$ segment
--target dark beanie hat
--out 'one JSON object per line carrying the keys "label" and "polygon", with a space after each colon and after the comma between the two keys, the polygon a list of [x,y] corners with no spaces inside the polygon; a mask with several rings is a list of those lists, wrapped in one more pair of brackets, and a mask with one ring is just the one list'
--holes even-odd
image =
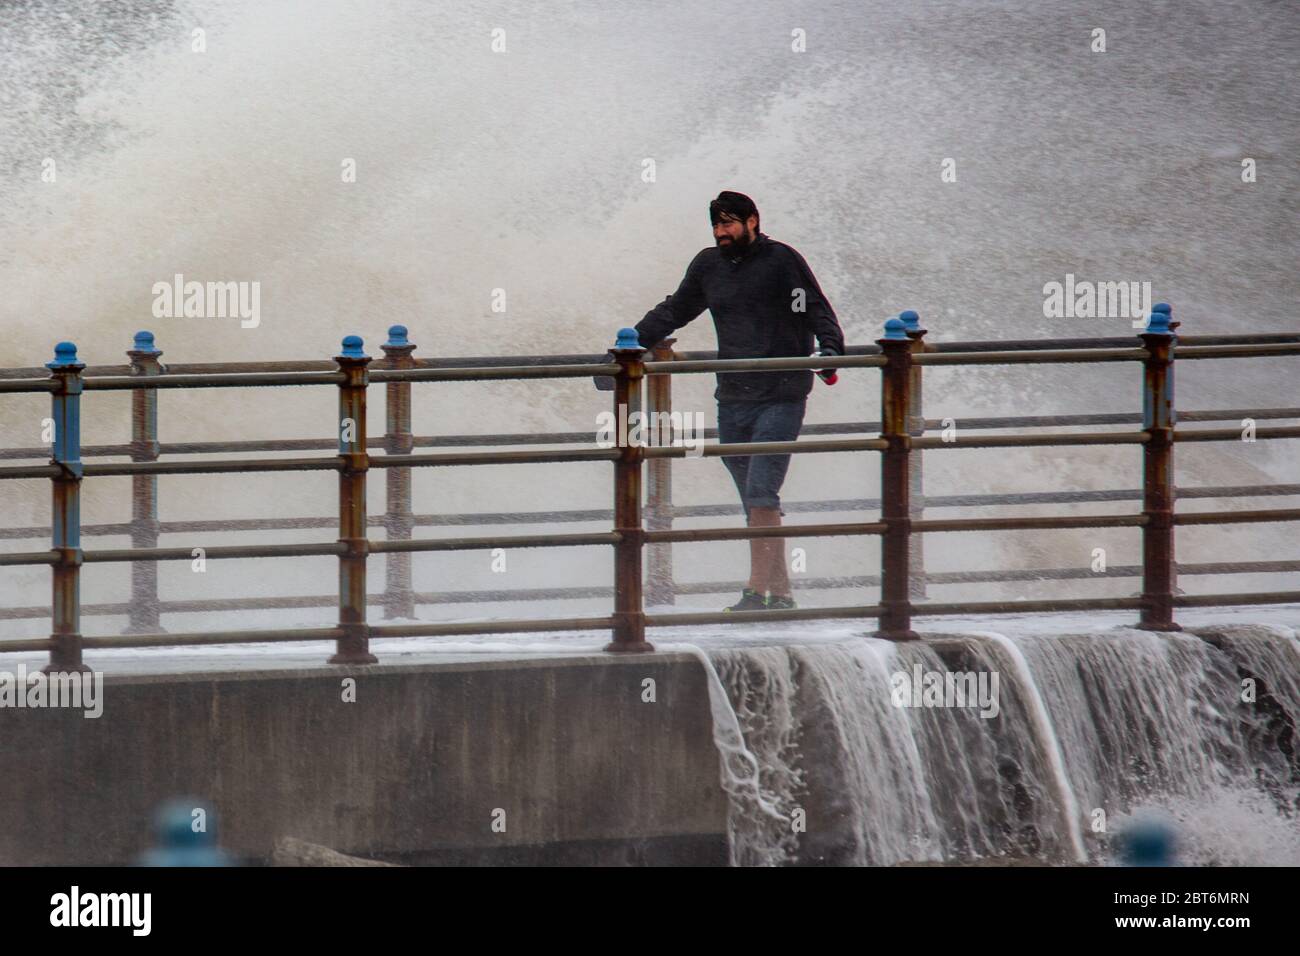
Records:
{"label": "dark beanie hat", "polygon": [[709,208],[711,224],[717,225],[723,213],[741,222],[746,221],[749,216],[758,216],[758,210],[751,198],[741,193],[730,191],[722,191],[710,204]]}

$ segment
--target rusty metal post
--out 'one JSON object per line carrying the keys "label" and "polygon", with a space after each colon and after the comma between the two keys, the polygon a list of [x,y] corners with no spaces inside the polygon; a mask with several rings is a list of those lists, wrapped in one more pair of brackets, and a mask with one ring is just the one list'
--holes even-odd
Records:
{"label": "rusty metal post", "polygon": [[83,560],[80,538],[80,491],[83,474],[80,433],[80,399],[83,389],[82,372],[86,366],[78,360],[76,346],[69,341],[56,344],[54,360],[48,364],[53,382],[51,411],[54,430],[51,463],[59,469],[59,475],[52,479],[52,548],[58,560],[52,567],[52,625],[50,659],[43,672],[54,673],[90,670],[82,661],[82,636],[80,632],[80,570]]}
{"label": "rusty metal post", "polygon": [[[386,420],[385,451],[387,455],[410,455],[413,449],[410,382],[388,382],[386,386]],[[410,540],[414,526],[411,496],[411,468],[387,468],[386,473],[386,509],[384,523],[388,540]],[[412,581],[412,554],[391,552],[385,555],[386,574],[383,615],[385,619],[414,618],[414,601]],[[406,369],[416,366],[412,354],[416,346],[409,341],[407,327],[395,324],[389,330],[389,339],[382,347],[385,354],[387,368]]]}
{"label": "rusty metal post", "polygon": [[[125,634],[161,633],[158,585],[158,562],[136,561],[131,563],[131,593]],[[159,457],[157,414],[158,391],[154,389],[136,389],[131,392],[132,418],[129,454],[133,462],[156,462]],[[133,475],[132,480],[132,511],[130,536],[132,548],[156,548],[159,544],[160,529],[157,506],[157,477],[153,475]],[[164,372],[159,358],[163,353],[155,347],[154,334],[148,331],[138,331],[134,337],[133,348],[126,352],[131,364],[131,375],[157,376]]]}
{"label": "rusty metal post", "polygon": [[644,375],[644,352],[635,329],[625,328],[619,331],[613,351],[620,368],[616,381],[613,410],[620,455],[614,464],[614,531],[622,537],[615,546],[615,605],[613,615],[613,641],[605,647],[605,651],[622,652],[653,651],[653,646],[645,640],[645,621],[642,590],[642,550],[644,539],[641,516],[641,475],[644,456],[642,447],[628,441],[628,425],[632,412],[641,412],[642,382]]}
{"label": "rusty metal post", "polygon": [[[920,437],[926,432],[923,401],[923,366],[913,363],[911,374],[908,415],[908,434],[912,437]],[[924,536],[917,536],[910,541],[909,562],[909,599],[922,600],[928,598],[924,553]],[[913,449],[911,453],[909,518],[914,522],[924,519],[925,501],[923,475],[923,450]],[[921,326],[918,313],[912,310],[904,310],[899,316],[912,343],[912,354],[932,350],[924,340],[927,330]]]}
{"label": "rusty metal post", "polygon": [[339,542],[346,550],[339,556],[339,627],[345,632],[337,641],[336,652],[328,661],[334,664],[357,664],[376,663],[377,659],[368,649],[369,630],[366,620],[366,570],[368,550],[367,529],[366,475],[369,467],[366,422],[366,393],[370,357],[364,354],[362,338],[351,334],[342,340],[342,352],[335,359],[346,378],[339,388],[339,453],[341,468],[339,475]]}
{"label": "rusty metal post", "polygon": [[911,606],[908,588],[910,531],[910,438],[908,434],[909,393],[911,381],[913,340],[908,337],[905,324],[900,318],[891,318],[885,324],[885,337],[877,340],[888,363],[882,370],[881,408],[882,424],[881,436],[889,445],[881,454],[881,521],[887,527],[881,539],[882,575],[879,628],[876,636],[897,641],[918,639],[918,635],[911,628]]}
{"label": "rusty metal post", "polygon": [[[671,530],[673,526],[672,458],[655,458],[646,464],[646,528],[651,531]],[[672,542],[661,542],[647,545],[646,602],[653,606],[675,604]],[[668,374],[651,374],[646,379],[646,401],[648,414],[664,416],[651,421],[667,420],[672,410],[671,386],[672,376]],[[673,361],[675,354],[672,348],[676,338],[666,338],[655,345],[651,353],[652,360],[658,362]],[[670,445],[677,436],[674,428],[666,443]],[[662,429],[655,434],[663,439]]]}
{"label": "rusty metal post", "polygon": [[1170,323],[1170,305],[1161,303],[1153,306],[1146,329],[1140,336],[1147,351],[1144,367],[1143,418],[1148,440],[1143,447],[1143,573],[1142,604],[1138,628],[1155,631],[1177,631],[1182,629],[1173,619],[1174,565],[1174,497],[1173,454],[1175,414],[1173,361],[1176,338]]}

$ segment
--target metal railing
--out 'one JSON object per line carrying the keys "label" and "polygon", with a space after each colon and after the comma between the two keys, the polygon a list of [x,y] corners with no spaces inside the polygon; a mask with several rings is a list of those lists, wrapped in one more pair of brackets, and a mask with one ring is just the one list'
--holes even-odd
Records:
{"label": "metal railing", "polygon": [[[919,546],[925,532],[1137,526],[1143,533],[1142,567],[1113,568],[1105,576],[1142,576],[1140,597],[1006,602],[927,603],[918,608],[924,615],[1091,609],[1137,609],[1140,628],[1174,630],[1173,607],[1300,601],[1300,591],[1182,596],[1175,594],[1175,572],[1208,574],[1300,570],[1300,561],[1175,566],[1172,529],[1177,525],[1297,520],[1300,509],[1174,515],[1171,454],[1175,442],[1239,440],[1237,428],[1175,432],[1172,399],[1174,333],[1167,306],[1159,305],[1137,348],[1127,339],[988,342],[929,344],[913,311],[887,322],[884,339],[836,358],[716,360],[703,353],[673,353],[667,339],[647,362],[633,332],[621,332],[614,363],[592,362],[590,356],[416,360],[403,326],[391,329],[382,367],[371,370],[360,339],[349,335],[335,361],[162,367],[151,333],[137,334],[129,366],[84,367],[71,344],[61,342],[43,380],[39,369],[7,370],[0,392],[51,392],[55,433],[50,464],[0,468],[0,479],[50,478],[53,490],[53,548],[46,552],[0,554],[0,565],[50,565],[54,574],[53,629],[49,640],[4,641],[3,650],[50,650],[52,669],[80,668],[83,648],[335,639],[335,663],[370,663],[369,638],[609,628],[615,633],[608,650],[647,650],[645,627],[734,621],[877,617],[882,637],[912,639],[911,618],[928,583],[1097,577],[1077,569],[926,573]],[[879,521],[754,528],[673,529],[673,517],[735,513],[729,506],[673,507],[669,463],[687,449],[668,446],[415,454],[416,447],[589,442],[592,433],[417,437],[411,434],[410,387],[416,382],[615,376],[614,408],[640,408],[644,381],[648,412],[670,410],[672,374],[857,367],[882,369],[881,418],[878,437],[705,446],[705,456],[881,451],[881,500],[786,503],[794,511],[881,509]],[[155,562],[191,559],[191,548],[158,548],[163,532],[326,527],[334,521],[315,518],[158,522],[156,480],[160,474],[330,470],[339,473],[338,538],[334,543],[208,547],[205,558],[336,556],[339,561],[338,622],[334,627],[165,634],[160,611],[323,606],[336,599],[322,596],[159,602]],[[1141,431],[967,436],[956,442],[925,436],[920,374],[926,365],[1129,362],[1144,364],[1145,397]],[[804,580],[804,586],[857,587],[879,583],[882,597],[877,605],[740,613],[708,612],[645,614],[644,603],[670,604],[678,593],[715,593],[733,582],[674,583],[670,548],[673,542],[876,534],[882,541],[881,575]],[[323,449],[335,443],[314,440],[162,443],[157,440],[157,390],[165,388],[326,385],[340,389],[337,457],[164,462],[162,455]],[[920,469],[923,449],[1139,444],[1145,449],[1142,490],[922,497]],[[614,509],[477,515],[416,515],[411,511],[410,467],[576,461],[614,462]],[[418,594],[411,586],[410,555],[415,552],[597,544],[615,547],[614,588],[572,588]],[[614,595],[611,617],[372,625],[366,622],[366,559],[370,553],[387,553],[385,618],[412,617],[416,603]],[[1141,496],[1144,507],[1138,515],[927,519],[923,507],[1131,500]],[[80,401],[83,390],[131,390],[132,439],[128,446],[80,446]],[[1180,337],[1178,355],[1185,360],[1300,355],[1300,334]],[[414,539],[414,527],[443,524],[608,520],[613,530],[593,533]],[[83,477],[132,475],[133,511],[130,523],[80,527],[79,500]],[[79,568],[85,562],[132,562],[132,599],[126,605],[79,605]],[[967,429],[1133,423],[1126,414],[964,419]],[[387,434],[373,441],[366,436],[366,390],[371,381],[387,387]],[[124,637],[84,637],[80,632],[81,613],[128,614]],[[1300,418],[1300,408],[1181,413],[1183,420]],[[365,481],[370,468],[386,468],[388,509],[382,517],[366,515]],[[1180,490],[1181,497],[1235,494],[1300,494],[1300,485]],[[86,534],[130,534],[130,549],[84,551],[79,538]],[[807,426],[803,434],[862,434],[877,422]],[[1256,427],[1258,439],[1300,437],[1300,426]],[[129,455],[130,463],[82,464],[83,455]],[[0,619],[37,616],[46,609],[0,609]],[[0,458],[34,458],[46,449],[15,449]],[[387,540],[369,541],[367,528],[384,526]],[[45,530],[21,528],[2,533],[12,539]],[[643,474],[650,492],[643,512],[640,492]],[[642,552],[650,558],[643,584]]]}

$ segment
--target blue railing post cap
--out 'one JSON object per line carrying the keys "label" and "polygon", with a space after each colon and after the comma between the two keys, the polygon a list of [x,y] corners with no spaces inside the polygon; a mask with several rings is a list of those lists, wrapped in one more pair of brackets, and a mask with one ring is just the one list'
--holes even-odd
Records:
{"label": "blue railing post cap", "polygon": [[1170,325],[1170,315],[1167,304],[1164,310],[1159,310],[1159,304],[1150,313],[1145,331],[1148,333],[1159,334],[1167,334],[1171,332]]}
{"label": "blue railing post cap", "polygon": [[348,335],[342,339],[342,351],[340,357],[351,359],[363,359],[367,357],[363,349],[363,341],[361,337],[356,335]]}
{"label": "blue railing post cap", "polygon": [[155,346],[155,335],[150,331],[142,330],[135,333],[133,341],[133,351],[152,354],[158,352]]}
{"label": "blue railing post cap", "polygon": [[904,310],[898,317],[904,324],[907,331],[911,332],[920,331],[919,314],[913,310]]}
{"label": "blue railing post cap", "polygon": [[635,328],[623,328],[618,331],[614,348],[617,350],[622,350],[641,349],[639,334]]}
{"label": "blue railing post cap", "polygon": [[65,341],[56,343],[54,360],[45,366],[51,369],[77,367],[84,367],[77,357],[77,348],[74,343]]}
{"label": "blue railing post cap", "polygon": [[408,346],[410,343],[408,339],[408,330],[406,326],[402,325],[393,325],[388,330],[388,340],[384,346],[388,348],[398,348]]}
{"label": "blue railing post cap", "polygon": [[892,317],[884,323],[884,339],[889,340],[907,340],[906,330],[906,326],[903,320],[898,317]]}

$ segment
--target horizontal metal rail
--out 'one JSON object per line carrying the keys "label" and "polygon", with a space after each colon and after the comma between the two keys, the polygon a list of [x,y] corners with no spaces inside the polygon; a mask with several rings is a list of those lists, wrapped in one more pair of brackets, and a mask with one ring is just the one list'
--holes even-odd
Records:
{"label": "horizontal metal rail", "polygon": [[645,614],[646,627],[694,626],[725,623],[776,623],[796,621],[879,618],[885,610],[881,605],[862,605],[858,606],[756,611],[750,612],[679,612],[668,614]]}
{"label": "horizontal metal rail", "polygon": [[927,603],[919,613],[926,615],[976,615],[1018,613],[1045,613],[1092,610],[1139,610],[1144,606],[1141,597],[1126,598],[1102,598],[998,601]]}
{"label": "horizontal metal rail", "polygon": [[495,549],[504,548],[563,547],[619,544],[624,538],[619,532],[595,532],[591,533],[527,535],[405,540],[399,541],[367,541],[368,550],[372,553],[421,552]]}
{"label": "horizontal metal rail", "polygon": [[484,621],[480,622],[467,622],[371,625],[371,634],[375,637],[414,637],[520,633],[583,630],[608,630],[614,625],[612,616],[589,618],[549,618],[514,620],[503,622]]}
{"label": "horizontal metal rail", "polygon": [[[1102,338],[1044,339],[975,341],[948,343],[935,343],[932,347],[939,352],[954,351],[991,351],[1014,350],[1113,348],[1131,347],[1132,339],[1127,337],[1108,337]],[[1300,333],[1258,333],[1211,335],[1185,335],[1180,333],[1177,340],[1181,346],[1300,343]]]}
{"label": "horizontal metal rail", "polygon": [[195,646],[221,644],[267,643],[293,643],[316,640],[340,640],[345,632],[339,627],[313,628],[211,631],[182,633],[134,634],[117,637],[82,636],[83,647],[94,649],[111,649],[174,646]]}
{"label": "horizontal metal rail", "polygon": [[[1142,494],[1139,489],[927,496],[926,507],[973,507],[1027,504],[1110,502],[1141,500]],[[572,509],[551,511],[450,513],[412,516],[414,525],[454,527],[472,525],[610,521],[612,512],[608,509]],[[332,518],[300,517],[295,518],[229,519],[159,522],[160,534],[329,528],[334,524]],[[1178,498],[1187,500],[1227,497],[1300,496],[1300,485],[1266,485],[1257,486],[1179,487]],[[782,509],[791,513],[869,511],[879,508],[879,498],[782,502]],[[671,513],[679,518],[736,515],[742,513],[738,504],[673,506]],[[95,536],[130,534],[130,523],[83,525],[83,534]],[[22,528],[0,529],[0,539],[30,538],[48,535],[48,525]],[[371,527],[384,527],[385,519],[381,516],[373,516],[367,520]]]}
{"label": "horizontal metal rail", "polygon": [[[117,476],[159,474],[203,474],[327,470],[339,470],[342,466],[336,458],[295,459],[276,458],[215,461],[94,463],[83,465],[85,476]],[[615,460],[620,456],[617,450],[600,448],[429,454],[371,457],[371,468],[478,465],[483,464],[523,464]],[[936,436],[909,438],[912,448],[935,449],[1143,444],[1148,437],[1142,432],[1097,432],[1093,433],[1056,433],[1033,435],[963,435],[951,441]],[[800,453],[827,453],[869,450],[883,451],[887,445],[883,439],[849,439],[840,440],[701,445],[698,451],[681,446],[649,446],[642,449],[646,458],[669,458],[739,456]],[[1176,432],[1175,441],[1240,441],[1241,429],[1204,429]],[[53,465],[0,467],[0,479],[57,478],[60,470]],[[1261,440],[1300,437],[1300,426],[1256,427],[1254,438]]]}
{"label": "horizontal metal rail", "polygon": [[[1077,568],[927,572],[928,583],[945,585],[1066,580],[1119,579],[1141,577],[1141,565],[1112,565],[1101,571]],[[416,605],[446,605],[610,598],[614,589],[609,586],[418,592],[413,594]],[[159,601],[160,610],[169,613],[200,613],[235,610],[284,610],[326,608],[336,604],[336,595],[299,596]],[[1176,564],[1179,576],[1207,576],[1237,574],[1273,574],[1300,571],[1300,560],[1281,561],[1227,562]],[[800,587],[808,591],[871,587],[880,585],[880,575],[800,578]],[[747,582],[740,580],[675,583],[678,595],[724,594],[739,591]],[[0,608],[0,620],[40,619],[50,617],[49,606]],[[124,616],[131,610],[128,602],[83,605],[83,614],[94,616]],[[369,604],[383,604],[383,592],[370,594]],[[0,649],[8,649],[9,643],[0,641]],[[918,611],[927,605],[918,603]]]}
{"label": "horizontal metal rail", "polygon": [[47,379],[31,381],[21,379],[0,379],[0,393],[48,393],[53,391],[54,385]]}
{"label": "horizontal metal rail", "polygon": [[[569,432],[473,434],[410,437],[414,447],[503,446],[588,443],[593,440],[594,430]],[[329,439],[275,439],[216,442],[159,442],[159,456],[183,454],[209,454],[235,452],[274,452],[333,449],[337,443]],[[1141,423],[1141,416],[1127,413],[1036,416],[966,417],[955,419],[964,430]],[[1300,408],[1180,410],[1177,418],[1183,423],[1252,420],[1300,419]],[[805,424],[800,435],[877,434],[880,428],[880,421]],[[82,447],[83,457],[129,456],[133,450],[129,442],[115,445],[91,445]],[[0,460],[42,459],[48,457],[49,447],[0,449]],[[384,450],[387,438],[374,438],[367,441],[368,449]],[[925,419],[925,429],[936,430],[944,427],[944,419]],[[719,437],[717,428],[706,428],[699,436],[706,439]]]}
{"label": "horizontal metal rail", "polygon": [[[257,630],[148,634],[119,637],[83,637],[83,646],[94,649],[133,648],[156,646],[191,646],[234,643],[281,643],[338,639],[340,628],[299,628],[290,630]],[[610,617],[587,618],[546,618],[497,621],[370,625],[370,635],[376,638],[389,638],[520,633],[609,629],[616,622]],[[878,618],[884,609],[879,605],[750,612],[686,612],[644,615],[646,627],[694,626],[723,623],[778,623],[786,621]],[[925,605],[918,616],[955,616],[1018,613],[1045,613],[1090,610],[1133,610],[1142,607],[1140,598],[1096,598],[1044,600],[938,603]],[[1300,603],[1300,591],[1186,596],[1173,599],[1180,607],[1203,607],[1239,605]],[[0,641],[0,652],[12,650],[40,650],[49,647],[51,641]]]}
{"label": "horizontal metal rail", "polygon": [[[159,461],[89,464],[83,465],[86,477],[141,475],[242,473],[300,471],[338,471],[342,466],[339,458],[321,458],[226,459],[220,460],[164,462]],[[0,469],[1,477],[5,469]]]}
{"label": "horizontal metal rail", "polygon": [[787,525],[772,527],[676,529],[668,531],[647,531],[643,533],[644,540],[648,543],[686,542],[799,537],[821,537],[875,535],[884,534],[887,525],[879,522],[861,523],[818,524],[810,525]]}
{"label": "horizontal metal rail", "polygon": [[1220,359],[1274,357],[1300,355],[1300,344],[1290,343],[1291,344],[1209,346],[1205,347],[1179,347],[1178,360]]}
{"label": "horizontal metal rail", "polygon": [[645,458],[681,458],[697,456],[704,457],[749,456],[791,454],[831,453],[867,450],[884,451],[888,443],[882,439],[861,439],[735,443],[703,445],[694,450],[681,446],[650,446],[639,449]]}
{"label": "horizontal metal rail", "polygon": [[19,552],[0,554],[0,566],[28,566],[51,565],[58,563],[60,559],[55,551],[46,551],[44,552]]}
{"label": "horizontal metal rail", "polygon": [[[324,470],[337,471],[342,467],[338,458],[299,459],[279,458],[275,459],[235,459],[219,461],[191,461],[163,462],[155,461],[87,464],[82,465],[82,474],[88,477],[102,477],[137,475],[249,473]],[[0,467],[0,480],[35,478],[57,478],[64,472],[56,465],[39,466],[12,466]]]}
{"label": "horizontal metal rail", "polygon": [[[474,550],[488,550],[500,547],[560,547],[617,544],[623,537],[616,532],[595,532],[584,534],[558,534],[403,540],[399,541],[361,541],[367,553],[424,552]],[[293,545],[251,545],[202,547],[204,559],[259,558],[319,556],[337,556],[349,553],[345,545],[336,541]],[[87,563],[147,562],[175,560],[193,561],[195,547],[177,548],[142,548],[82,551],[82,562]],[[39,565],[60,563],[55,552],[34,552],[0,556],[0,565]]]}
{"label": "horizontal metal rail", "polygon": [[1300,520],[1300,509],[1271,509],[1273,510],[1235,511],[1220,513],[1178,513],[1173,518],[1175,525],[1197,525],[1281,522]]}
{"label": "horizontal metal rail", "polygon": [[913,356],[913,363],[922,366],[943,366],[1033,364],[1072,364],[1102,362],[1142,362],[1146,356],[1145,350],[1129,347],[1128,348],[987,352],[970,353],[924,352]]}
{"label": "horizontal metal rail", "polygon": [[[325,556],[338,556],[346,553],[346,548],[338,542],[320,542],[322,543],[219,546],[201,548],[203,557],[207,560]],[[166,561],[172,560],[191,561],[195,558],[194,547],[174,548],[141,548],[83,551],[82,558],[85,563],[110,563]]]}
{"label": "horizontal metal rail", "polygon": [[0,480],[14,480],[44,478],[57,478],[62,474],[62,470],[56,465],[43,465],[41,466],[8,466],[0,469]]}
{"label": "horizontal metal rail", "polygon": [[378,456],[370,458],[370,466],[376,468],[392,468],[497,464],[524,464],[599,461],[613,461],[619,457],[618,449],[601,449],[600,448],[544,451],[535,450],[464,453],[411,454],[398,457]]}
{"label": "horizontal metal rail", "polygon": [[987,448],[1143,444],[1150,439],[1145,432],[1094,432],[1090,433],[1056,433],[1029,435],[959,435],[950,441],[940,437],[912,437],[909,441],[910,447],[918,449],[962,449]]}
{"label": "horizontal metal rail", "polygon": [[343,383],[343,374],[336,372],[304,373],[264,373],[167,375],[143,377],[133,376],[86,378],[83,385],[86,390],[124,390],[194,388],[232,388],[322,385],[339,385]]}
{"label": "horizontal metal rail", "polygon": [[[1130,337],[1095,337],[1006,340],[978,340],[927,344],[927,348],[940,352],[974,352],[1061,349],[1125,348],[1133,345]],[[414,364],[421,368],[464,368],[564,364],[596,364],[603,358],[592,353],[569,354],[446,357],[414,359]],[[167,363],[168,371],[180,374],[209,374],[263,372],[333,372],[337,364],[327,360],[283,361],[192,363]],[[1216,335],[1179,335],[1178,340],[1183,347],[1232,345],[1300,343],[1300,333],[1245,333]],[[38,366],[0,369],[0,386],[7,380],[43,379],[49,376],[48,368]],[[133,369],[132,365],[88,365],[84,371],[87,378],[130,375]],[[698,350],[675,353],[684,360],[717,360],[717,351]],[[847,355],[880,355],[880,346],[872,345],[847,346]],[[382,359],[376,366],[385,367]]]}
{"label": "horizontal metal rail", "polygon": [[644,362],[645,374],[684,374],[718,372],[730,374],[744,372],[795,370],[812,370],[850,368],[879,368],[884,366],[886,360],[879,356],[854,356],[850,355],[799,358],[728,359],[724,360],[692,361],[684,360]]}
{"label": "horizontal metal rail", "polygon": [[[1142,499],[1141,489],[1106,490],[926,496],[926,508],[965,507],[1130,501]],[[457,527],[481,525],[607,522],[613,517],[611,509],[571,509],[533,512],[490,512],[411,515],[414,526]],[[334,527],[335,519],[324,517],[301,517],[293,518],[223,519],[158,522],[159,534],[267,530],[308,530]],[[1300,484],[1179,487],[1176,495],[1182,500],[1242,497],[1300,496]],[[879,498],[782,502],[781,508],[789,513],[810,513],[870,511],[880,508]],[[740,515],[739,504],[703,505],[673,506],[669,513],[678,518]],[[130,534],[133,526],[128,522],[82,525],[83,536],[113,536]],[[0,539],[35,539],[49,534],[49,525],[0,529]],[[385,516],[370,516],[369,527],[385,527]]]}
{"label": "horizontal metal rail", "polygon": [[[1176,442],[1235,441],[1241,441],[1243,436],[1242,428],[1230,428],[1228,429],[1205,429],[1176,431],[1172,439]],[[1254,429],[1254,437],[1259,440],[1266,439],[1291,438],[1300,437],[1300,426],[1267,426]]]}
{"label": "horizontal metal rail", "polygon": [[396,382],[446,382],[455,381],[520,380],[542,378],[581,378],[616,375],[619,371],[617,364],[566,364],[531,366],[507,366],[462,368],[377,370],[370,373],[370,380],[377,383]]}
{"label": "horizontal metal rail", "polygon": [[910,525],[913,534],[1000,530],[1040,530],[1115,527],[1143,527],[1147,522],[1145,515],[1088,515],[1084,516],[1042,516],[954,519],[925,519],[913,520]]}
{"label": "horizontal metal rail", "polygon": [[1239,605],[1276,604],[1288,604],[1300,602],[1300,591],[1293,590],[1262,593],[1254,592],[1246,592],[1229,594],[1189,595],[1174,596],[1173,603],[1179,607],[1209,607]]}

